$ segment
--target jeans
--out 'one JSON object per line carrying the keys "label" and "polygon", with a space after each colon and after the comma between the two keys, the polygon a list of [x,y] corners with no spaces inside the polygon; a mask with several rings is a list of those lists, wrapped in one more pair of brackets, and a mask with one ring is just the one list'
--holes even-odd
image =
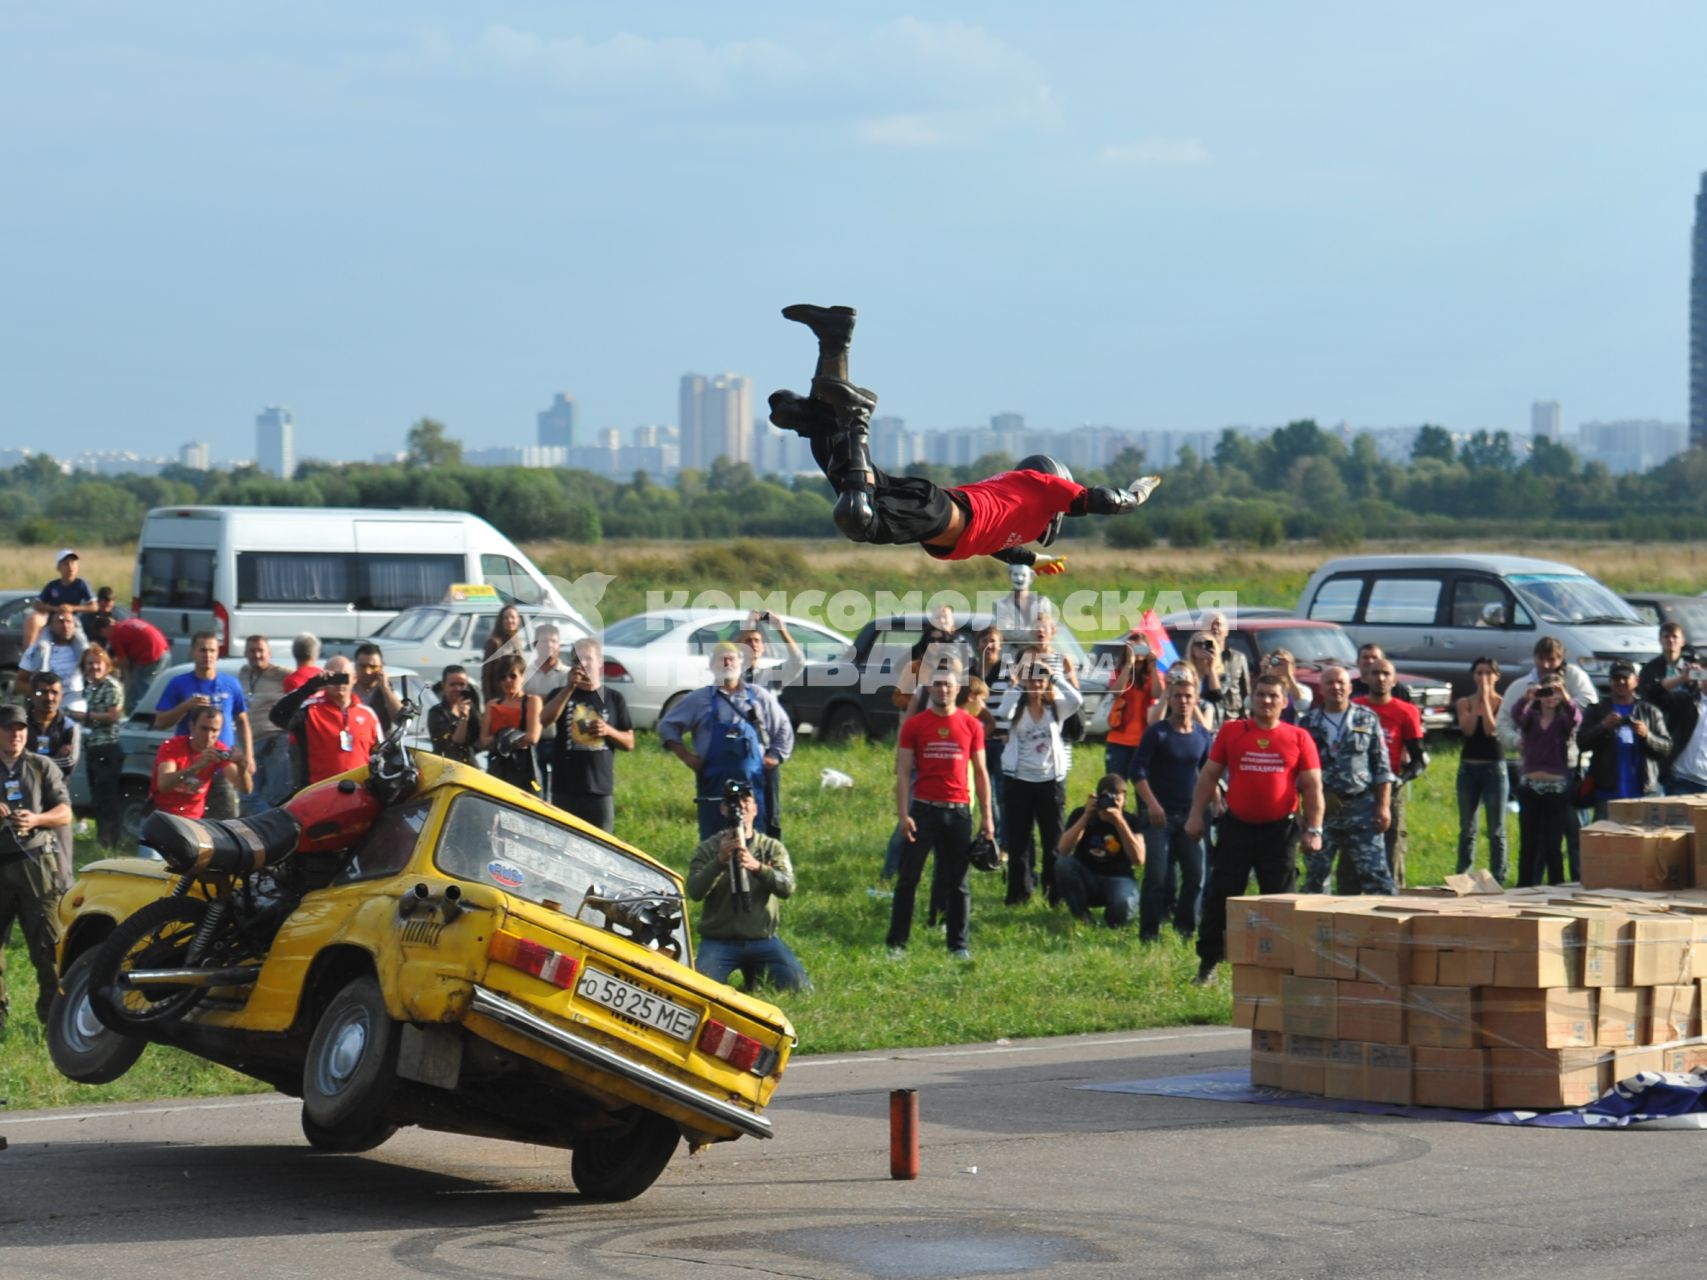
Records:
{"label": "jeans", "polygon": [[1061,898],[1073,916],[1083,920],[1091,920],[1090,909],[1100,906],[1105,908],[1104,922],[1111,927],[1121,927],[1130,922],[1138,906],[1139,889],[1137,880],[1132,875],[1114,876],[1101,874],[1089,868],[1076,857],[1061,857],[1056,864],[1056,884]]}
{"label": "jeans", "polygon": [[1403,890],[1406,882],[1406,860],[1408,849],[1408,818],[1407,814],[1409,783],[1401,783],[1395,780],[1390,790],[1390,826],[1384,834],[1389,869],[1396,889]]}
{"label": "jeans", "polygon": [[118,847],[123,843],[124,835],[121,826],[121,802],[124,750],[119,744],[89,746],[85,752],[86,765],[99,842],[107,847]]}
{"label": "jeans", "polygon": [[1225,957],[1226,901],[1232,896],[1243,896],[1254,870],[1261,894],[1292,893],[1296,882],[1296,844],[1299,830],[1291,817],[1268,823],[1248,824],[1227,813],[1219,820],[1212,868],[1204,902],[1203,919],[1196,946],[1203,968],[1210,969]]}
{"label": "jeans", "polygon": [[1539,792],[1525,782],[1518,788],[1519,816],[1519,847],[1517,887],[1529,887],[1539,884],[1544,870],[1549,883],[1556,885],[1564,882],[1564,860],[1562,856],[1568,825],[1573,819],[1572,798],[1563,791]]}
{"label": "jeans", "polygon": [[[1188,810],[1165,811],[1166,823],[1162,829],[1151,826],[1147,814],[1140,814],[1139,829],[1144,838],[1146,854],[1139,899],[1140,940],[1155,940],[1168,910],[1169,897],[1173,897],[1173,925],[1177,932],[1188,937],[1196,932],[1204,877],[1204,850],[1202,842],[1190,838],[1184,831]],[[1177,871],[1181,882],[1175,896],[1173,880]]]}
{"label": "jeans", "polygon": [[1664,790],[1666,795],[1671,796],[1693,795],[1707,793],[1707,783],[1702,783],[1675,773],[1666,778]]}
{"label": "jeans", "polygon": [[737,969],[741,970],[746,988],[750,991],[758,978],[778,990],[809,989],[811,984],[798,958],[780,938],[774,936],[764,939],[716,939],[701,937],[694,966],[698,972],[722,983]]}
{"label": "jeans", "polygon": [[909,811],[915,825],[915,837],[903,844],[900,866],[894,894],[887,946],[906,947],[910,934],[916,894],[927,856],[935,853],[934,884],[941,887],[947,926],[947,945],[950,952],[967,947],[971,898],[968,853],[972,838],[972,817],[969,805],[948,809],[915,801]]}
{"label": "jeans", "polygon": [[1039,881],[1033,855],[1034,834],[1041,838],[1041,881],[1046,895],[1052,903],[1056,897],[1054,873],[1057,849],[1064,824],[1065,785],[1057,781],[1023,781],[1010,776],[1003,779],[1009,836],[1006,903],[1014,906],[1028,900]]}
{"label": "jeans", "polygon": [[1456,870],[1461,875],[1473,867],[1476,836],[1476,823],[1478,808],[1484,813],[1489,843],[1489,869],[1492,876],[1503,884],[1506,879],[1508,867],[1506,821],[1505,808],[1508,796],[1506,767],[1502,761],[1468,761],[1460,763],[1456,783],[1459,817],[1459,838]]}
{"label": "jeans", "polygon": [[552,803],[558,808],[608,833],[614,831],[614,820],[615,814],[614,797],[609,795],[567,794],[560,787],[552,798]]}
{"label": "jeans", "polygon": [[1131,781],[1138,744],[1123,744],[1108,741],[1105,745],[1105,773],[1118,775]]}

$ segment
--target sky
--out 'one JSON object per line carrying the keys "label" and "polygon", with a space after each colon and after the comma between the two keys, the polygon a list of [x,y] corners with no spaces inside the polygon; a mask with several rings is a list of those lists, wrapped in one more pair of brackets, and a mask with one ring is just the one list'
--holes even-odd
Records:
{"label": "sky", "polygon": [[430,414],[471,447],[531,442],[535,414],[566,390],[588,428],[674,422],[681,373],[744,372],[759,394],[808,383],[814,344],[777,312],[796,300],[858,307],[852,374],[914,429],[951,428],[1018,411],[1033,425],[1199,430],[1290,421],[1527,429],[1531,401],[1560,400],[1565,422],[1643,417],[1685,421],[1689,236],[1707,153],[1707,8],[1698,4],[1446,3],[1408,7],[1347,3],[802,5],[798,3],[162,3],[140,6],[62,1],[0,16],[0,239],[0,447],[161,451],[207,439],[216,458],[249,455],[258,409],[280,403],[296,415],[298,456],[359,457],[400,446],[409,423]]}

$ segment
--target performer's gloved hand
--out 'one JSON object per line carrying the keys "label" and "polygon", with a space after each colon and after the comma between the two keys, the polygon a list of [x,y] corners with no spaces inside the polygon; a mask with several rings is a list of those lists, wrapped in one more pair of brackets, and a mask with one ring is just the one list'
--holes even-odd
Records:
{"label": "performer's gloved hand", "polygon": [[1054,576],[1066,572],[1065,556],[1058,556],[1038,555],[1032,566],[1035,573],[1046,576]]}

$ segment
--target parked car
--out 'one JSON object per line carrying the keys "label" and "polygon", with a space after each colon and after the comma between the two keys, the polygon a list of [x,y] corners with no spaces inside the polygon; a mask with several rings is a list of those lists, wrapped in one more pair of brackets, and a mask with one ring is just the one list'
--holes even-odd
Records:
{"label": "parked car", "polygon": [[[750,617],[749,610],[685,608],[646,612],[613,623],[604,631],[605,680],[624,696],[635,728],[650,728],[683,695],[710,682],[709,655],[715,644],[733,639]],[[813,622],[785,614],[782,621],[802,649],[809,664],[837,658],[849,649],[848,637]],[[767,646],[766,666],[774,668],[783,662],[787,652],[770,623],[761,623]]]}
{"label": "parked car", "polygon": [[[40,588],[0,590],[0,699],[12,693],[22,654],[22,644],[24,624],[40,594]],[[115,621],[129,618],[130,610],[116,605],[113,610]]]}
{"label": "parked car", "polygon": [[1640,663],[1659,653],[1657,634],[1614,591],[1568,564],[1525,557],[1492,554],[1345,556],[1325,563],[1308,581],[1300,598],[1299,613],[1311,619],[1341,623],[1357,643],[1377,642],[1397,665],[1452,684],[1457,693],[1469,692],[1471,663],[1481,655],[1498,659],[1506,682],[1532,668],[1534,643],[1544,634],[1559,638],[1569,655],[1604,690],[1611,662],[1621,658]]}
{"label": "parked car", "polygon": [[[329,1152],[371,1150],[403,1124],[571,1149],[570,1175],[583,1196],[627,1200],[650,1186],[685,1140],[694,1147],[772,1133],[763,1112],[783,1073],[796,1037],[782,1010],[694,972],[680,876],[647,855],[469,766],[416,753],[420,777],[341,852],[296,854],[248,878],[263,909],[269,893],[286,906],[263,920],[277,933],[219,967],[196,969],[185,954],[194,930],[143,919],[126,967],[169,973],[175,985],[134,986],[134,994],[172,1012],[114,1029],[98,1021],[89,979],[101,943],[142,908],[158,908],[181,882],[160,863],[125,857],[92,863],[60,902],[62,992],[48,1021],[53,1060],[67,1076],[94,1084],[122,1076],[149,1042],[174,1045],[304,1098],[303,1129],[309,1143]],[[212,880],[196,879],[179,920],[206,919],[194,904]],[[367,768],[319,784],[321,788],[360,787]],[[206,987],[200,1000],[173,999],[173,990]]]}
{"label": "parked car", "polygon": [[[419,670],[429,682],[435,682],[445,665],[462,664],[477,683],[484,660],[485,645],[505,602],[496,596],[448,601],[405,609],[366,639],[380,647],[388,669],[393,663]],[[528,655],[532,655],[534,630],[543,623],[557,626],[564,650],[575,640],[591,634],[580,619],[543,606],[517,606]]]}
{"label": "parked car", "polygon": [[1667,622],[1677,622],[1683,626],[1686,645],[1707,649],[1707,601],[1698,596],[1644,592],[1623,596],[1624,600],[1644,622],[1652,628],[1656,636],[1660,625]]}
{"label": "parked car", "polygon": [[[923,637],[928,620],[923,612],[878,617],[861,629],[845,654],[831,661],[809,663],[798,679],[783,689],[779,698],[799,733],[817,734],[830,741],[862,735],[877,736],[898,732],[902,714],[893,704],[892,692],[910,665],[912,648]],[[1106,711],[1101,707],[1107,687],[1108,665],[1096,663],[1064,624],[1055,631],[1054,646],[1073,660],[1085,699],[1080,715],[1089,733],[1099,720],[1106,732]],[[976,615],[959,623],[957,631],[970,652],[973,634],[989,625],[989,615]],[[999,681],[991,693],[998,697],[1007,687]]]}

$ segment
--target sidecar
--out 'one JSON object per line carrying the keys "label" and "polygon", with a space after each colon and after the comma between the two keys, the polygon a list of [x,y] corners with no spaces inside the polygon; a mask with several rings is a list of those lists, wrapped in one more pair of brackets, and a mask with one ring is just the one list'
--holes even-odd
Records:
{"label": "sidecar", "polygon": [[[648,855],[477,770],[416,752],[420,780],[411,796],[383,810],[363,836],[337,853],[298,853],[313,884],[282,923],[253,981],[209,991],[181,1020],[151,1025],[147,1040],[173,1044],[303,1098],[303,1132],[317,1148],[345,1152],[371,1149],[405,1124],[569,1148],[573,1181],[589,1197],[627,1200],[653,1183],[684,1139],[693,1147],[772,1133],[764,1113],[794,1045],[794,1029],[780,1009],[694,972],[686,914],[674,912],[682,880]],[[60,992],[48,1031],[56,1065],[74,1079],[100,1083],[124,1073],[145,1042],[106,1030],[91,1012],[87,976],[94,948],[133,911],[170,891],[176,879],[158,862],[123,857],[91,864],[61,902]]]}

